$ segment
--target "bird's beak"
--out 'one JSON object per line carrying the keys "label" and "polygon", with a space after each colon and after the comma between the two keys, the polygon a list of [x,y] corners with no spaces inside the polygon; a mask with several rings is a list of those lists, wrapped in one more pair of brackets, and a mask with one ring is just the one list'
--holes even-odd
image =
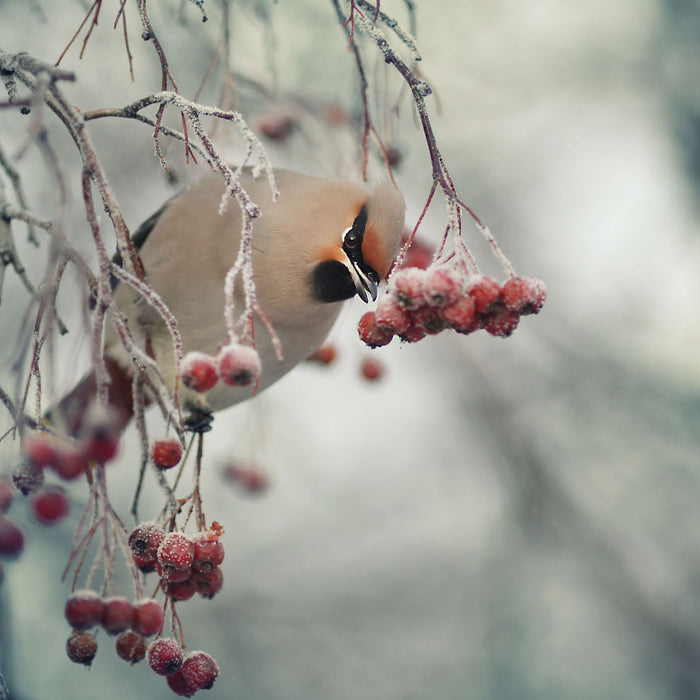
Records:
{"label": "bird's beak", "polygon": [[370,266],[354,261],[346,256],[347,260],[346,266],[350,272],[353,281],[358,295],[364,303],[369,303],[368,293],[373,301],[377,299],[379,278],[376,272]]}

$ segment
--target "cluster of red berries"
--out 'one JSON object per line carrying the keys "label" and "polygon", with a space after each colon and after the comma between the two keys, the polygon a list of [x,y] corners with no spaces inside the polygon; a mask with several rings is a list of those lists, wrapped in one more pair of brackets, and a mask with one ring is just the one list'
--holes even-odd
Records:
{"label": "cluster of red berries", "polygon": [[207,392],[215,386],[219,380],[230,386],[243,387],[257,383],[261,372],[261,364],[259,355],[253,347],[234,342],[230,342],[222,347],[216,357],[197,351],[190,352],[183,358],[180,368],[181,377],[184,385],[194,391],[201,393]]}
{"label": "cluster of red berries", "polygon": [[73,629],[66,646],[68,656],[73,662],[90,666],[97,651],[97,641],[92,629],[99,626],[110,636],[119,635],[116,644],[117,655],[133,664],[144,658],[146,653],[146,638],[160,632],[163,626],[164,614],[162,606],[156,600],[147,598],[132,602],[121,596],[112,596],[103,598],[93,591],[85,589],[73,592],[68,598],[65,608],[65,617]]}
{"label": "cluster of red berries", "polygon": [[199,690],[211,688],[219,674],[218,664],[212,656],[202,651],[192,651],[186,657],[182,649],[175,639],[169,638],[159,638],[150,644],[148,648],[148,661],[151,668],[159,675],[166,676],[169,687],[176,695],[188,697],[193,695]]}
{"label": "cluster of red berries", "polygon": [[145,522],[137,526],[129,535],[129,544],[135,564],[144,573],[156,571],[160,579],[160,586],[167,596],[176,601],[183,601],[192,598],[196,593],[205,598],[211,598],[223,587],[223,573],[220,567],[224,557],[224,547],[220,539],[224,529],[215,521],[210,529],[201,531],[192,536],[179,532],[166,533],[163,528],[153,522]]}
{"label": "cluster of red berries", "polygon": [[461,334],[468,334],[480,329],[499,337],[508,337],[516,328],[522,315],[539,313],[546,298],[545,286],[539,279],[513,276],[501,286],[494,278],[475,274],[465,279],[455,268],[442,264],[434,264],[425,269],[415,267],[399,269],[391,278],[388,292],[380,301],[375,311],[368,312],[361,319],[358,327],[360,338],[371,348],[387,345],[395,335],[405,342],[416,342],[428,335],[434,335],[446,329],[452,329]]}

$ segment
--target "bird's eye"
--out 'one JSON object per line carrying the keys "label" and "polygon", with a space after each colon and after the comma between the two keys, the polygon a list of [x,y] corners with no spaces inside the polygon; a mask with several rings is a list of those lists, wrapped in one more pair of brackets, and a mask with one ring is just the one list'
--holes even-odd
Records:
{"label": "bird's eye", "polygon": [[345,247],[351,248],[355,248],[361,241],[361,236],[354,229],[350,229],[345,236],[343,242]]}

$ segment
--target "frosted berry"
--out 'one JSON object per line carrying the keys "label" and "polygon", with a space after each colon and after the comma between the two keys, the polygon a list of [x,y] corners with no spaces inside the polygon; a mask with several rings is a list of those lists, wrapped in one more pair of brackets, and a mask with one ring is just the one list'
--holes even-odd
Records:
{"label": "frosted berry", "polygon": [[467,292],[474,302],[475,310],[478,313],[488,313],[496,304],[500,296],[501,288],[496,280],[488,276],[477,275],[469,280],[467,288]]}
{"label": "frosted berry", "polygon": [[412,320],[407,329],[399,335],[400,339],[405,342],[413,343],[421,340],[426,337],[426,331],[420,323]]}
{"label": "frosted berry", "polygon": [[31,494],[28,503],[31,514],[37,521],[44,525],[53,525],[58,523],[68,514],[70,507],[69,500],[63,488],[56,486],[47,486],[36,491]]}
{"label": "frosted berry", "polygon": [[451,304],[440,309],[440,316],[451,328],[460,333],[470,333],[478,327],[475,321],[475,307],[472,297],[466,295],[461,297]]}
{"label": "frosted berry", "polygon": [[181,570],[189,569],[192,565],[194,554],[194,544],[191,538],[183,533],[178,532],[174,532],[166,535],[162,543],[158,549],[157,556],[158,562],[166,571],[170,569]]}
{"label": "frosted berry", "polygon": [[67,654],[71,661],[85,665],[90,666],[97,652],[97,641],[92,633],[82,630],[75,630],[68,639],[66,645]]}
{"label": "frosted berry", "polygon": [[364,378],[370,381],[377,381],[383,377],[385,370],[383,364],[375,358],[371,357],[364,357],[361,363],[361,373]]}
{"label": "frosted berry", "polygon": [[61,478],[65,480],[73,480],[84,474],[88,464],[86,457],[82,450],[72,446],[62,448],[57,450],[55,462],[51,466],[54,472]]}
{"label": "frosted berry", "polygon": [[56,442],[46,435],[39,433],[35,433],[25,440],[23,447],[23,454],[28,463],[37,468],[41,468],[53,465],[56,460]]}
{"label": "frosted berry", "polygon": [[180,671],[191,686],[196,689],[208,689],[212,687],[219,673],[219,668],[217,662],[208,653],[201,651],[192,651],[184,660]]}
{"label": "frosted berry", "polygon": [[95,592],[91,590],[77,590],[68,597],[65,607],[65,616],[69,624],[76,629],[88,629],[93,627],[100,623],[102,618],[103,604],[101,597]]}
{"label": "frosted berry", "polygon": [[201,597],[209,599],[213,598],[221,589],[224,581],[223,572],[219,566],[209,571],[203,572],[194,572],[191,579],[195,586],[197,592]]}
{"label": "frosted berry", "polygon": [[411,325],[421,328],[426,334],[435,335],[447,328],[447,324],[439,312],[439,309],[433,306],[424,306],[411,312]]}
{"label": "frosted berry", "polygon": [[164,566],[157,560],[155,569],[158,576],[165,582],[179,582],[186,581],[191,576],[192,570],[190,567],[184,569],[180,569],[169,566]]}
{"label": "frosted berry", "polygon": [[456,301],[462,295],[462,279],[459,273],[454,269],[445,265],[435,265],[427,269],[424,281],[424,296],[425,300],[429,305],[437,307],[443,307]]}
{"label": "frosted berry", "polygon": [[161,580],[161,588],[167,595],[171,596],[174,601],[186,601],[193,597],[197,591],[195,582],[192,579],[192,574],[191,572],[187,579],[179,581],[173,581]]}
{"label": "frosted berry", "polygon": [[167,676],[175,672],[181,667],[183,659],[183,652],[176,640],[171,638],[160,638],[151,643],[147,650],[148,662],[153,671],[159,675]]}
{"label": "frosted berry", "polygon": [[0,477],[0,513],[6,512],[9,508],[14,498],[14,489],[8,480]]}
{"label": "frosted berry", "polygon": [[531,277],[511,277],[503,286],[501,296],[504,305],[508,310],[522,315],[535,314],[540,311],[546,299],[546,287],[542,281]]}
{"label": "frosted berry", "polygon": [[156,570],[156,558],[152,556],[132,553],[132,558],[135,565],[141,573],[150,573]]}
{"label": "frosted berry", "polygon": [[85,436],[83,453],[86,459],[103,464],[113,459],[118,452],[119,440],[118,422],[113,412],[100,407],[94,407],[88,416],[86,436]]}
{"label": "frosted berry", "polygon": [[151,445],[149,452],[150,459],[156,467],[163,470],[171,468],[175,466],[180,462],[183,452],[180,441],[175,438],[167,438],[165,439],[155,440]]}
{"label": "frosted berry", "polygon": [[398,303],[394,297],[390,295],[385,295],[379,302],[375,311],[375,319],[376,325],[382,328],[387,329],[394,334],[399,334],[403,332],[408,328],[410,321],[409,313],[402,307]]}
{"label": "frosted berry", "polygon": [[505,310],[498,310],[497,312],[486,315],[481,321],[482,327],[491,335],[504,338],[510,336],[514,331],[518,325],[520,317],[519,314]]}
{"label": "frosted berry", "polygon": [[257,382],[261,372],[261,364],[258,352],[252,347],[236,343],[230,343],[222,348],[216,359],[218,377],[227,385],[238,387],[245,387]]}
{"label": "frosted berry", "polygon": [[391,340],[394,334],[391,330],[377,325],[375,313],[370,310],[362,316],[358,324],[358,331],[360,339],[371,348],[381,347],[387,345]]}
{"label": "frosted berry", "polygon": [[318,348],[313,354],[309,356],[308,361],[324,365],[328,365],[334,362],[337,354],[335,346],[330,343],[325,343]]}
{"label": "frosted berry", "polygon": [[0,557],[7,559],[14,559],[21,553],[24,547],[24,535],[21,529],[7,516],[0,516]]}
{"label": "frosted berry", "polygon": [[147,561],[155,562],[158,549],[165,538],[166,534],[162,528],[152,521],[140,523],[130,534],[128,541],[129,546],[132,552]]}
{"label": "frosted berry", "polygon": [[139,634],[133,631],[125,631],[117,637],[116,646],[116,651],[119,657],[133,664],[143,660],[146,654],[146,643],[143,637]]}
{"label": "frosted berry", "polygon": [[183,359],[180,366],[180,374],[183,384],[190,389],[199,393],[203,393],[208,391],[214,387],[218,381],[218,377],[216,365],[216,358],[201,352],[194,351],[186,354]]}
{"label": "frosted berry", "polygon": [[198,689],[192,686],[182,672],[182,667],[167,677],[166,679],[169,687],[177,696],[190,697],[196,693]]}
{"label": "frosted berry", "polygon": [[151,636],[161,631],[163,625],[164,619],[163,607],[154,599],[147,598],[134,603],[134,616],[132,625],[132,629],[136,632],[145,637]]}
{"label": "frosted berry", "polygon": [[217,533],[210,530],[198,533],[194,537],[194,553],[192,567],[198,571],[208,571],[220,565],[224,558],[224,547]]}
{"label": "frosted berry", "polygon": [[12,477],[13,484],[22,494],[26,496],[42,486],[44,482],[44,473],[43,469],[34,466],[28,463],[21,463],[14,471]]}
{"label": "frosted berry", "polygon": [[102,628],[110,635],[115,635],[132,627],[134,616],[134,608],[129,600],[120,596],[112,596],[103,600],[103,605],[101,621]]}
{"label": "frosted berry", "polygon": [[424,285],[426,276],[426,272],[419,268],[404,268],[397,271],[392,275],[390,285],[390,292],[394,297],[400,306],[409,311],[416,309],[423,305],[424,301]]}

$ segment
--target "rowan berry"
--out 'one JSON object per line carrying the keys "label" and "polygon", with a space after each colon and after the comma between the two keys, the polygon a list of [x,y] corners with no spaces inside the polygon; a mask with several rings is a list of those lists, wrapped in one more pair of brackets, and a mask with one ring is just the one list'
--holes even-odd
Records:
{"label": "rowan berry", "polygon": [[38,469],[53,465],[56,460],[56,442],[47,435],[39,433],[34,433],[25,440],[22,451],[27,462]]}
{"label": "rowan berry", "polygon": [[374,357],[364,357],[362,360],[360,369],[363,377],[369,381],[377,381],[383,377],[385,370],[384,365]]}
{"label": "rowan berry", "polygon": [[164,616],[163,607],[155,600],[151,598],[147,598],[142,600],[137,601],[133,604],[134,610],[134,616],[132,625],[132,629],[136,632],[145,637],[158,633],[162,628],[164,620]]}
{"label": "rowan berry", "polygon": [[335,346],[330,343],[325,343],[315,350],[314,353],[307,358],[308,362],[313,362],[324,365],[329,365],[335,361],[337,353]]}
{"label": "rowan berry", "polygon": [[82,630],[74,630],[67,641],[66,646],[67,654],[71,661],[85,665],[90,666],[97,651],[97,641],[92,633]]}
{"label": "rowan berry", "polygon": [[189,569],[192,565],[194,554],[194,543],[190,537],[180,532],[173,532],[166,535],[157,552],[158,563],[162,566],[165,571],[172,570],[184,570]]}
{"label": "rowan berry", "polygon": [[142,557],[155,561],[158,549],[165,538],[166,534],[162,528],[152,521],[147,521],[139,524],[129,535],[128,543],[130,548],[133,553]]}
{"label": "rowan berry", "polygon": [[221,567],[217,567],[205,572],[193,572],[191,579],[195,585],[197,593],[204,598],[210,599],[222,589],[224,580],[223,573]]}
{"label": "rowan berry", "polygon": [[467,292],[474,302],[475,311],[482,314],[487,313],[495,306],[500,296],[501,288],[497,281],[490,276],[476,275],[469,279],[467,285]]}
{"label": "rowan berry", "polygon": [[30,495],[28,504],[32,515],[37,521],[44,525],[53,525],[58,523],[68,514],[70,507],[69,500],[63,488],[59,486],[48,486],[35,491]]}
{"label": "rowan berry", "polygon": [[447,324],[440,314],[439,309],[433,306],[423,306],[411,312],[411,324],[420,328],[428,335],[436,335],[446,328]]}
{"label": "rowan berry", "polygon": [[389,291],[394,297],[399,305],[403,308],[410,311],[418,308],[424,304],[424,286],[426,275],[426,271],[419,268],[405,268],[397,270],[392,276],[389,287]]}
{"label": "rowan berry", "polygon": [[201,651],[192,651],[184,660],[180,671],[191,686],[197,690],[202,689],[210,689],[213,685],[219,673],[219,668],[215,659],[205,652]]}
{"label": "rowan berry", "polygon": [[468,333],[474,331],[477,326],[475,319],[475,309],[473,299],[465,294],[449,305],[445,306],[440,309],[440,316],[451,328],[460,333]]}
{"label": "rowan berry", "polygon": [[186,580],[191,576],[192,572],[191,566],[185,569],[179,569],[168,566],[163,566],[158,560],[156,563],[155,570],[158,576],[165,582],[181,582]]}
{"label": "rowan berry", "polygon": [[193,597],[197,590],[195,582],[192,579],[192,572],[191,572],[187,579],[178,581],[161,580],[161,588],[166,594],[170,596],[176,601],[186,601]]}
{"label": "rowan berry", "polygon": [[89,590],[79,590],[72,593],[67,599],[64,612],[68,622],[74,629],[88,629],[93,627],[101,622],[103,609],[103,602],[101,598],[95,591]]}
{"label": "rowan berry", "polygon": [[462,279],[459,273],[453,268],[443,265],[434,265],[427,269],[424,281],[424,291],[423,292],[425,300],[429,305],[437,307],[443,307],[456,301],[462,295]]}
{"label": "rowan berry", "polygon": [[6,512],[9,508],[14,498],[14,489],[8,480],[0,477],[0,513]]}
{"label": "rowan berry", "polygon": [[143,637],[135,631],[125,631],[118,636],[116,643],[116,651],[119,657],[126,661],[130,662],[132,665],[141,661],[146,656],[146,643]]}
{"label": "rowan berry", "polygon": [[238,387],[244,387],[257,382],[261,372],[261,362],[258,352],[252,347],[233,342],[223,347],[216,358],[218,377],[227,385]]}
{"label": "rowan berry", "polygon": [[180,365],[180,374],[183,384],[188,388],[199,393],[203,393],[208,391],[214,387],[218,381],[218,377],[216,365],[216,358],[201,352],[194,351],[186,354],[183,359]]}
{"label": "rowan berry", "polygon": [[510,336],[514,331],[518,325],[520,317],[519,314],[505,310],[498,310],[494,313],[488,314],[481,319],[481,325],[491,335],[504,338]]}
{"label": "rowan berry", "polygon": [[134,609],[130,601],[124,597],[120,596],[112,596],[103,600],[103,606],[101,620],[101,627],[110,635],[114,635],[128,629],[132,626],[134,618]]}
{"label": "rowan berry", "polygon": [[426,337],[426,332],[422,325],[412,320],[407,329],[399,335],[400,339],[405,342],[413,343],[421,340]]}
{"label": "rowan berry", "polygon": [[169,469],[177,465],[182,457],[183,452],[181,444],[179,440],[175,438],[167,438],[165,439],[155,440],[151,445],[149,452],[149,457],[156,467],[163,470]]}
{"label": "rowan berry", "polygon": [[182,668],[181,668],[166,677],[167,683],[170,688],[177,696],[190,697],[196,693],[198,689],[192,686],[182,672]]}
{"label": "rowan berry", "polygon": [[198,571],[208,571],[220,565],[224,558],[224,548],[223,544],[220,540],[218,534],[210,530],[197,533],[193,538],[194,542],[194,553],[192,567]]}
{"label": "rowan berry", "polygon": [[396,300],[394,296],[386,294],[379,302],[375,311],[375,322],[377,326],[388,330],[395,334],[399,334],[405,331],[408,327],[410,323],[410,315]]}
{"label": "rowan berry", "polygon": [[86,435],[83,447],[83,453],[86,459],[103,464],[113,459],[117,455],[119,444],[119,433],[113,411],[98,407],[93,407],[88,417]]}
{"label": "rowan berry", "polygon": [[376,322],[376,317],[374,311],[369,311],[362,316],[358,324],[358,331],[360,339],[371,348],[381,347],[387,345],[393,337],[393,332],[387,328],[378,326]]}
{"label": "rowan berry", "polygon": [[0,557],[7,559],[13,559],[19,556],[24,547],[24,535],[22,531],[9,517],[2,515],[0,518]]}
{"label": "rowan berry", "polygon": [[181,667],[183,659],[183,653],[181,648],[174,638],[159,638],[150,644],[147,651],[149,665],[156,674],[165,676],[173,674]]}
{"label": "rowan berry", "polygon": [[72,446],[57,449],[56,454],[56,458],[51,467],[56,474],[61,478],[65,480],[73,480],[84,474],[88,464],[86,457],[82,450]]}
{"label": "rowan berry", "polygon": [[511,277],[503,286],[501,296],[503,303],[508,310],[522,315],[535,314],[540,311],[546,299],[546,288],[544,284],[541,280],[531,277]]}

